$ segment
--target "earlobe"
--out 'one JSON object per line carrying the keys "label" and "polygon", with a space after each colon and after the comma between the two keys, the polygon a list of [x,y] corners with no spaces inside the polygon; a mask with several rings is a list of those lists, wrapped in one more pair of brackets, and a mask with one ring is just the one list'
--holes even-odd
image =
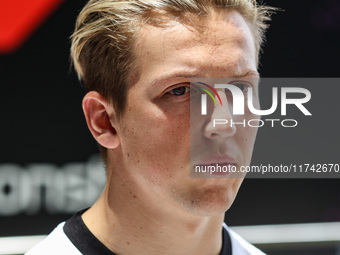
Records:
{"label": "earlobe", "polygon": [[110,119],[110,116],[112,116],[113,108],[99,93],[95,91],[91,91],[85,95],[82,105],[86,120],[88,126],[92,134],[99,144],[108,149],[113,149],[119,146],[120,142],[117,132]]}

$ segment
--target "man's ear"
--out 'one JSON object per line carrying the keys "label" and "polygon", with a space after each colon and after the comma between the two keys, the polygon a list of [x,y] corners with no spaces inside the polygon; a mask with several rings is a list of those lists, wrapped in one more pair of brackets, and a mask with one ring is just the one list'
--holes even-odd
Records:
{"label": "man's ear", "polygon": [[85,95],[83,100],[82,105],[86,120],[88,126],[92,134],[99,144],[106,148],[111,149],[118,147],[120,143],[120,141],[112,120],[111,121],[110,117],[114,117],[114,110],[111,104],[108,103],[99,93],[95,91],[91,91]]}

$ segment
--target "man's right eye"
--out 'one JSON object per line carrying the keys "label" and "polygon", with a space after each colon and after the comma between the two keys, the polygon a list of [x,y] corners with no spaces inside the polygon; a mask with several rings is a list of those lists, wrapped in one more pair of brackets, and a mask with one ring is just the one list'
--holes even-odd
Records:
{"label": "man's right eye", "polygon": [[246,93],[248,89],[249,86],[245,85],[247,84],[241,83],[235,83],[237,84],[233,84],[240,89],[241,89],[242,92]]}
{"label": "man's right eye", "polygon": [[169,91],[168,93],[176,96],[180,96],[190,92],[190,87],[188,86],[181,86],[179,87],[178,87]]}

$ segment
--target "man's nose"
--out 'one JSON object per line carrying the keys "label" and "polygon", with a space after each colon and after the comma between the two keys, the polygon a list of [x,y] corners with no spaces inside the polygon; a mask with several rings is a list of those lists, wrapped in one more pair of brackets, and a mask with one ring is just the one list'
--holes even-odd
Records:
{"label": "man's nose", "polygon": [[225,138],[233,136],[237,131],[236,127],[232,122],[233,120],[232,107],[226,96],[225,92],[221,91],[217,91],[221,99],[222,105],[218,102],[214,108],[209,121],[206,126],[204,130],[204,134],[206,138],[212,139]]}

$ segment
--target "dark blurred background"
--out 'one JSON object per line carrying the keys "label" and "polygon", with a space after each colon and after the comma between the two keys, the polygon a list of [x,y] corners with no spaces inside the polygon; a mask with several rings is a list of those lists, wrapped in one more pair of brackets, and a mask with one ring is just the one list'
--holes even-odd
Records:
{"label": "dark blurred background", "polygon": [[[84,94],[69,61],[70,36],[73,30],[76,17],[86,1],[78,0],[55,1],[50,5],[34,10],[17,0],[17,11],[13,12],[11,4],[0,1],[0,79],[1,96],[0,105],[1,116],[0,131],[0,236],[37,235],[49,233],[58,223],[70,217],[74,211],[89,206],[102,191],[103,175],[99,159],[92,156],[98,154],[98,148],[86,126],[81,107],[81,101]],[[338,77],[340,66],[340,0],[301,0],[297,1],[267,0],[266,4],[283,9],[273,16],[259,70],[263,77]],[[294,223],[331,222],[340,221],[340,179],[246,179],[232,207],[226,215],[226,221],[230,226]],[[335,254],[335,247],[327,247],[323,249],[301,250],[297,253],[290,251],[274,254]],[[339,151],[339,135],[333,139],[338,139],[333,147],[320,148],[320,158],[329,151]],[[334,93],[340,92],[340,87],[334,89]],[[31,11],[33,16],[23,14]],[[93,173],[88,169],[96,169]]]}

